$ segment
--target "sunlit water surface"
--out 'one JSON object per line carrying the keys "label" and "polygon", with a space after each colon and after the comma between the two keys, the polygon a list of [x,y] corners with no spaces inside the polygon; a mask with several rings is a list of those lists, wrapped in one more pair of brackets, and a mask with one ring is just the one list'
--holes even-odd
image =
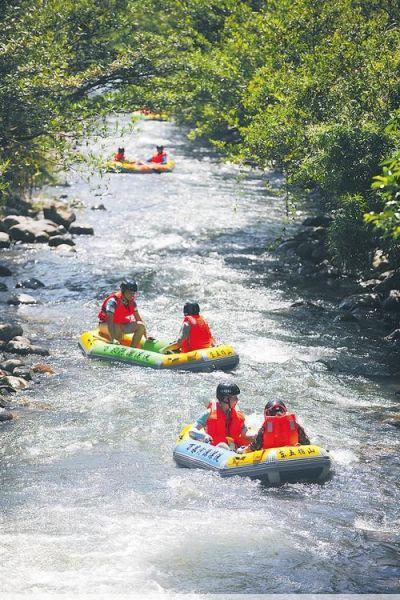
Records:
{"label": "sunlit water surface", "polygon": [[[91,151],[110,153],[122,142],[131,156],[148,158],[156,142],[164,142],[178,164],[174,174],[140,176],[111,174],[85,181],[75,172],[68,174],[69,188],[54,188],[47,192],[82,199],[87,208],[79,211],[78,221],[94,225],[95,237],[76,237],[77,253],[61,254],[45,246],[17,247],[3,253],[3,261],[13,266],[15,279],[36,276],[47,288],[31,293],[41,300],[40,306],[1,309],[10,316],[18,315],[30,337],[49,340],[57,376],[33,387],[26,395],[29,400],[49,403],[51,410],[20,409],[18,420],[1,426],[0,457],[1,494],[0,585],[1,592],[148,593],[157,591],[246,593],[399,592],[396,546],[399,540],[397,430],[382,423],[382,415],[396,410],[395,381],[330,371],[318,360],[327,358],[384,372],[388,364],[383,350],[375,345],[373,333],[333,322],[332,306],[337,290],[324,290],[325,311],[289,309],[292,302],[311,293],[298,280],[277,274],[268,247],[280,233],[285,221],[282,201],[267,193],[262,174],[240,173],[236,167],[222,164],[208,149],[188,143],[182,130],[169,123],[141,123],[135,132],[94,142]],[[221,373],[198,374],[156,371],[86,360],[79,352],[76,341],[81,331],[95,324],[100,298],[116,287],[122,277],[136,277],[140,285],[139,307],[151,334],[173,338],[179,329],[184,301],[198,299],[217,339],[233,343],[241,357],[240,366],[230,377],[241,386],[241,407],[257,427],[266,399],[281,398],[298,414],[312,440],[330,449],[334,462],[334,476],[325,485],[288,485],[272,489],[246,479],[224,480],[208,472],[177,469],[172,459],[172,448],[180,427],[201,412],[221,378]],[[89,211],[91,205],[105,203],[107,212]],[[271,175],[272,186],[280,186],[279,178]]]}

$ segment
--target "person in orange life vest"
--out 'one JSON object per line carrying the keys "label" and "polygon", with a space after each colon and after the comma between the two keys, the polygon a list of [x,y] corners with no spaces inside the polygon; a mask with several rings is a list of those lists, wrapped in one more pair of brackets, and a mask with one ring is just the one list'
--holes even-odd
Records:
{"label": "person in orange life vest", "polygon": [[228,449],[233,449],[238,447],[253,440],[253,436],[248,436],[246,427],[244,414],[236,408],[240,391],[239,387],[235,384],[231,383],[221,383],[217,386],[216,395],[217,399],[210,402],[207,409],[196,421],[189,432],[189,436],[193,439]]}
{"label": "person in orange life vest", "polygon": [[157,152],[151,158],[147,160],[147,163],[166,164],[168,161],[167,154],[164,149],[164,146],[156,146],[156,148]]}
{"label": "person in orange life vest", "polygon": [[120,149],[119,147],[117,152],[114,156],[114,161],[118,162],[122,162],[126,161],[125,156],[125,150],[122,146]]}
{"label": "person in orange life vest", "polygon": [[286,406],[282,401],[276,400],[271,400],[266,405],[264,409],[264,422],[254,439],[249,446],[238,449],[238,453],[245,453],[263,449],[273,448],[285,446],[306,445],[311,443],[303,428],[296,420],[295,414],[288,413]]}
{"label": "person in orange life vest", "polygon": [[145,326],[138,311],[134,296],[138,289],[136,281],[123,281],[120,285],[120,291],[115,292],[107,296],[103,302],[98,316],[99,320],[99,334],[109,339],[110,343],[120,343],[125,333],[133,333],[131,347],[138,347],[139,343],[143,336],[147,337]]}
{"label": "person in orange life vest", "polygon": [[184,318],[180,333],[177,340],[162,349],[162,353],[179,350],[182,352],[188,352],[194,350],[216,346],[209,327],[206,321],[200,314],[200,308],[198,302],[186,302],[183,308]]}

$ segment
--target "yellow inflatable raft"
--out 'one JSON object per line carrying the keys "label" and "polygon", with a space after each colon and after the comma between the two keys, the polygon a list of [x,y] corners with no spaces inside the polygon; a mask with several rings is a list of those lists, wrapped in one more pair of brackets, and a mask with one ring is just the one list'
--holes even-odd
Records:
{"label": "yellow inflatable raft", "polygon": [[168,173],[173,171],[175,166],[174,161],[170,160],[165,164],[153,163],[149,163],[141,164],[134,162],[122,162],[114,161],[107,163],[106,168],[107,172],[120,173],[145,174],[160,173]]}

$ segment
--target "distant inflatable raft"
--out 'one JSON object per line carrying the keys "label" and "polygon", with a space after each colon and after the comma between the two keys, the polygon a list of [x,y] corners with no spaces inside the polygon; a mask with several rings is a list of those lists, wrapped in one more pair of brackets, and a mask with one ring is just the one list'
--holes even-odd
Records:
{"label": "distant inflatable raft", "polygon": [[83,353],[88,357],[108,361],[117,361],[135,365],[159,369],[200,371],[229,370],[237,366],[240,358],[230,345],[224,345],[183,353],[163,354],[160,350],[168,344],[168,340],[148,340],[144,341],[141,348],[130,348],[132,335],[125,335],[122,345],[107,343],[99,334],[98,329],[81,334],[79,345]]}
{"label": "distant inflatable raft", "polygon": [[106,164],[106,168],[107,172],[118,173],[146,174],[159,173],[168,173],[173,171],[175,167],[175,162],[171,160],[164,164],[152,163],[140,164],[133,162],[121,162],[113,161]]}
{"label": "distant inflatable raft", "polygon": [[325,480],[329,475],[331,468],[331,461],[328,451],[318,446],[312,445],[292,446],[269,449],[257,451],[246,454],[238,454],[232,451],[194,440],[188,436],[191,425],[187,425],[182,431],[173,450],[173,458],[179,466],[191,468],[200,468],[218,472],[222,477],[244,476],[259,480],[272,485],[305,481],[317,482]]}

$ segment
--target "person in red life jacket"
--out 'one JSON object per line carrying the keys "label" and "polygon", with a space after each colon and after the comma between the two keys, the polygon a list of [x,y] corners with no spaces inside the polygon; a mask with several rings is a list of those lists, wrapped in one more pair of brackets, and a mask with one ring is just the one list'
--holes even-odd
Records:
{"label": "person in red life jacket", "polygon": [[211,401],[207,409],[196,421],[189,432],[189,436],[193,439],[228,449],[234,449],[253,440],[253,436],[247,436],[247,428],[245,424],[245,415],[236,408],[240,391],[239,387],[233,383],[221,383],[217,386],[216,393],[216,400]]}
{"label": "person in red life jacket", "polygon": [[122,162],[126,161],[125,154],[125,150],[122,146],[121,148],[118,148],[118,150],[116,154],[114,156],[114,161],[118,162]]}
{"label": "person in red life jacket", "polygon": [[243,453],[252,452],[257,450],[287,446],[306,445],[311,443],[303,428],[297,421],[294,413],[288,413],[286,405],[281,400],[271,400],[266,405],[264,409],[264,422],[254,439],[249,446],[238,449],[238,453]]}
{"label": "person in red life jacket", "polygon": [[156,148],[157,152],[151,158],[147,160],[147,163],[166,164],[168,161],[167,154],[164,149],[164,146],[156,146]]}
{"label": "person in red life jacket", "polygon": [[133,333],[131,347],[138,347],[139,343],[143,336],[147,337],[145,326],[139,314],[135,300],[135,294],[138,289],[136,281],[123,281],[120,286],[120,290],[108,295],[103,302],[98,316],[99,320],[99,334],[109,339],[110,343],[121,343],[124,334],[129,333]]}
{"label": "person in red life jacket", "polygon": [[208,325],[204,318],[200,314],[200,308],[198,302],[186,302],[183,308],[184,318],[180,333],[177,340],[162,349],[163,353],[179,350],[182,352],[186,352],[215,346],[215,341]]}

